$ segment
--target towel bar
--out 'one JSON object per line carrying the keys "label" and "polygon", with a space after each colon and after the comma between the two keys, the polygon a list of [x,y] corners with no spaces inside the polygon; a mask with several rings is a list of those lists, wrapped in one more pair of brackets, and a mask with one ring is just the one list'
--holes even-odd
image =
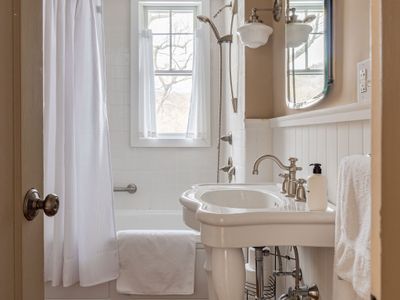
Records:
{"label": "towel bar", "polygon": [[125,187],[114,187],[113,191],[116,192],[127,192],[131,194],[134,194],[137,190],[137,186],[134,184],[130,184]]}

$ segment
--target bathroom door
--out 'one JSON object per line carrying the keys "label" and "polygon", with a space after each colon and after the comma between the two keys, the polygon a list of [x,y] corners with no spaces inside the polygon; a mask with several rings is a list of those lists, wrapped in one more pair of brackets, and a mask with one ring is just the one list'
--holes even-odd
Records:
{"label": "bathroom door", "polygon": [[42,114],[43,107],[42,92],[42,0],[1,0],[0,5],[0,185],[1,189],[0,206],[0,299],[9,300],[44,300],[43,265],[43,218],[41,212],[34,221],[29,222],[25,219],[22,210],[23,199],[28,189],[34,187],[42,192],[43,184]]}

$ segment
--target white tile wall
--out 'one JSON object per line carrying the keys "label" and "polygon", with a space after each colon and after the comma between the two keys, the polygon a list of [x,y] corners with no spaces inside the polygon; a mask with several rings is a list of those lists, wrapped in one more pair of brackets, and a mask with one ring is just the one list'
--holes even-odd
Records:
{"label": "white tile wall", "polygon": [[[134,182],[138,187],[137,194],[115,193],[115,207],[121,209],[125,208],[132,209],[165,209],[170,210],[181,209],[178,200],[181,193],[189,188],[192,184],[206,182],[216,182],[216,167],[217,153],[216,146],[217,128],[216,123],[218,90],[216,85],[218,76],[218,47],[213,39],[212,44],[211,64],[212,68],[212,125],[214,129],[212,133],[213,146],[208,148],[131,148],[129,139],[130,121],[130,26],[130,0],[104,0],[105,39],[106,43],[107,78],[108,107],[111,138],[111,149],[114,178],[114,185],[123,186]],[[215,11],[223,2],[222,0],[211,1],[211,11]]]}

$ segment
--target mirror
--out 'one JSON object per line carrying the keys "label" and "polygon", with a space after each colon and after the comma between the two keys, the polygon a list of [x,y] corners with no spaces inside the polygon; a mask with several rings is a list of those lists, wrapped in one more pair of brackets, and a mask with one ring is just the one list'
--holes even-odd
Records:
{"label": "mirror", "polygon": [[326,95],[333,82],[332,69],[332,0],[286,0],[286,24],[285,28],[286,34],[286,102],[288,107],[292,109],[300,109],[309,107],[321,101]]}

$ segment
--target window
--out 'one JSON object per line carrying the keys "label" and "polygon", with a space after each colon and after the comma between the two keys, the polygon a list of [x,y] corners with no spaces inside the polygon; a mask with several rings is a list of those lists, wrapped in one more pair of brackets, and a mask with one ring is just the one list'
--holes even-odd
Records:
{"label": "window", "polygon": [[[198,24],[196,16],[200,13],[202,2],[184,1],[173,2],[161,1],[153,1],[149,2],[139,2],[138,14],[139,18],[138,31],[145,30],[150,33],[152,42],[152,61],[154,72],[154,93],[155,103],[151,107],[156,133],[153,137],[142,137],[138,131],[137,122],[144,119],[138,116],[132,118],[132,142],[133,146],[209,146],[209,137],[203,140],[188,138],[187,131],[191,106],[193,81],[193,72],[196,32]],[[140,77],[135,79],[140,82]]]}
{"label": "window", "polygon": [[313,98],[319,98],[324,92],[324,88],[326,79],[325,62],[325,48],[326,24],[324,0],[290,0],[291,8],[296,8],[295,12],[299,19],[302,20],[309,16],[315,16],[314,20],[308,23],[313,28],[306,42],[295,48],[287,48],[286,51],[288,67],[287,94],[287,98],[290,102],[299,104]]}
{"label": "window", "polygon": [[325,45],[324,44],[325,27],[324,4],[322,0],[307,1],[299,0],[292,1],[299,19],[303,19],[310,15],[317,16],[310,24],[313,28],[306,43],[297,48],[295,54],[295,68],[296,74],[309,75],[324,75],[324,61],[321,61],[321,57],[320,53],[323,53]]}
{"label": "window", "polygon": [[157,132],[159,136],[167,135],[184,136],[186,132],[189,114],[189,109],[191,97],[192,81],[193,51],[196,7],[153,7],[145,6],[144,14],[145,24],[145,28],[152,30],[153,42],[153,61],[155,78],[156,112],[156,116]]}

